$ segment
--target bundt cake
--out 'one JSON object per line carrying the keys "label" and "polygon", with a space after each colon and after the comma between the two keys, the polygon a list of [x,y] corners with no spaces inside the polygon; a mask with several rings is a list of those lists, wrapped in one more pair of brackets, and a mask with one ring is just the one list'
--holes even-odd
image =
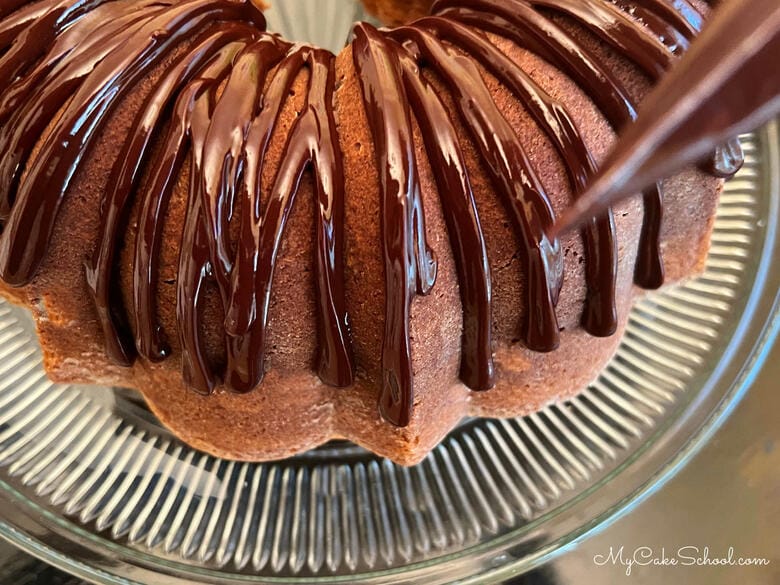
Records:
{"label": "bundt cake", "polygon": [[592,221],[581,231],[552,240],[546,235],[555,217],[582,191],[622,127],[636,116],[636,105],[697,33],[709,8],[697,0],[453,0],[367,1],[368,8],[397,28],[356,24],[352,42],[338,55],[267,32],[260,5],[247,0],[0,0],[0,292],[34,313],[49,375],[55,380],[139,389],[159,419],[189,445],[220,456],[245,460],[279,459],[340,437],[404,464],[416,463],[465,416],[516,417],[571,396],[595,378],[620,341],[634,296],[702,270],[723,177],[738,169],[740,151],[735,142],[714,153],[709,172],[693,167]]}

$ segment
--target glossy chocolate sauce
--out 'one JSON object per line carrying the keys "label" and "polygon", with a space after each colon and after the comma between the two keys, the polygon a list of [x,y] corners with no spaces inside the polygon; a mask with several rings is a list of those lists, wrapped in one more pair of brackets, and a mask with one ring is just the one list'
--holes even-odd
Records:
{"label": "glossy chocolate sauce", "polygon": [[668,176],[683,166],[699,159],[715,147],[717,157],[703,166],[718,176],[726,175],[742,156],[738,141],[732,140],[718,147],[722,140],[754,129],[780,112],[780,78],[773,73],[780,50],[780,4],[775,0],[731,0],[718,10],[702,35],[664,80],[648,95],[639,119],[622,133],[619,141],[583,196],[561,217],[559,230],[574,225],[578,220],[627,196],[643,185],[659,176]]}
{"label": "glossy chocolate sauce", "polygon": [[[319,373],[324,382],[342,387],[352,383],[353,370],[343,289],[343,166],[334,119],[335,57],[327,51],[305,46],[295,46],[265,32],[265,17],[249,2],[234,0],[190,0],[185,2],[72,0],[17,6],[0,4],[0,13],[12,14],[0,24],[0,79],[6,89],[0,94],[0,142],[5,156],[0,157],[0,218],[4,222],[0,248],[0,275],[7,282],[21,286],[31,279],[44,256],[60,204],[74,175],[115,106],[160,63],[177,55],[142,107],[121,147],[103,200],[95,250],[86,263],[86,274],[111,359],[129,366],[137,353],[154,362],[171,354],[166,335],[157,321],[155,300],[164,214],[182,165],[189,156],[192,181],[182,239],[176,298],[185,381],[196,390],[206,393],[222,380],[235,392],[256,388],[263,376],[263,347],[274,263],[302,173],[314,170],[318,212],[316,278],[319,301]],[[304,67],[311,71],[305,110],[294,124],[265,210],[260,205],[260,172],[272,132],[291,85]],[[218,373],[205,357],[198,309],[206,279],[217,282],[226,314],[227,371]],[[123,307],[115,288],[117,250],[134,201],[141,200],[135,246],[132,307]],[[234,255],[229,244],[227,224],[236,204],[242,205],[240,238]],[[62,114],[34,156],[33,148],[58,111]],[[148,168],[150,179],[141,185],[141,177]],[[155,140],[163,144],[152,156]]]}
{"label": "glossy chocolate sauce", "polygon": [[[294,45],[266,32],[263,14],[247,0],[7,0],[0,2],[0,278],[11,285],[27,285],[43,260],[61,204],[74,177],[117,105],[160,64],[171,62],[146,99],[121,145],[101,207],[94,251],[84,266],[109,355],[117,364],[130,365],[137,356],[157,362],[171,355],[168,334],[158,322],[156,300],[164,217],[184,163],[189,163],[190,179],[176,281],[178,330],[185,383],[205,394],[220,384],[237,393],[252,390],[263,380],[267,322],[276,260],[303,175],[311,170],[317,204],[315,274],[319,340],[318,373],[323,382],[343,388],[355,380],[344,291],[344,169],[335,120],[335,55],[307,45]],[[525,346],[548,352],[558,347],[559,332],[555,309],[564,277],[560,243],[546,236],[555,220],[551,204],[519,138],[493,100],[478,66],[492,73],[526,109],[560,154],[575,196],[581,194],[598,169],[569,112],[491,42],[486,33],[496,33],[542,56],[581,85],[615,128],[621,128],[637,117],[632,98],[606,66],[550,16],[558,13],[580,24],[632,61],[654,81],[684,52],[702,24],[701,14],[686,0],[439,0],[428,18],[393,30],[378,30],[367,24],[357,24],[352,52],[377,157],[386,295],[380,410],[387,420],[402,427],[411,421],[414,399],[410,319],[413,297],[430,293],[435,284],[438,263],[428,244],[412,124],[418,124],[439,194],[459,279],[463,311],[461,379],[472,390],[488,390],[494,383],[490,268],[478,210],[454,118],[465,128],[514,227],[528,280],[523,293],[528,315],[519,326]],[[611,211],[585,224],[587,297],[581,322],[592,335],[607,336],[617,328],[615,301],[617,245]],[[663,195],[658,185],[644,193],[645,217],[636,272],[637,284],[654,288],[664,281],[659,244]],[[280,163],[270,186],[260,181],[269,146],[292,85],[303,69],[308,72],[305,106],[288,131]],[[215,286],[223,306],[226,367],[213,364],[205,353],[201,305],[206,286]],[[116,289],[118,252],[129,220],[138,224],[133,250],[132,303],[125,307]],[[718,150],[708,169],[719,176],[732,175],[742,160],[738,143],[731,142]],[[450,112],[438,90],[420,72],[433,71],[456,106]],[[233,218],[238,217],[237,242],[229,241]]]}

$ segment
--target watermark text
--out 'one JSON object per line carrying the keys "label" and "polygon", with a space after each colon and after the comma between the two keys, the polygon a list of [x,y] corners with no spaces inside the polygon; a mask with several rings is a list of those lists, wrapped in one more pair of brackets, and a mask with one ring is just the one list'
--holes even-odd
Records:
{"label": "watermark text", "polygon": [[770,564],[770,559],[762,557],[742,556],[736,552],[733,546],[724,551],[712,551],[709,546],[702,546],[686,545],[675,549],[657,548],[642,546],[632,549],[623,546],[611,547],[607,553],[594,555],[593,561],[596,566],[615,565],[625,567],[625,575],[630,576],[636,567],[654,566],[659,567],[721,566],[765,566]]}

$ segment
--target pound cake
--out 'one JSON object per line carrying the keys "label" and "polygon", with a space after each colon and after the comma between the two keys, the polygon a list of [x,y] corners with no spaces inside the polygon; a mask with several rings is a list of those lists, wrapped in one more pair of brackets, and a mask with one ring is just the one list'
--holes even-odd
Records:
{"label": "pound cake", "polygon": [[186,443],[220,457],[257,461],[283,458],[337,438],[345,438],[404,465],[418,462],[465,416],[508,417],[523,415],[572,396],[596,377],[620,342],[632,302],[640,292],[696,274],[703,268],[721,184],[741,164],[738,142],[721,147],[701,168],[690,168],[590,221],[582,231],[552,240],[546,235],[555,219],[584,189],[623,127],[635,118],[638,103],[699,32],[709,7],[695,0],[452,0],[367,1],[367,8],[395,28],[356,23],[351,43],[338,55],[267,32],[261,6],[246,0],[0,0],[0,293],[33,311],[48,372],[54,381],[137,388],[160,420]]}

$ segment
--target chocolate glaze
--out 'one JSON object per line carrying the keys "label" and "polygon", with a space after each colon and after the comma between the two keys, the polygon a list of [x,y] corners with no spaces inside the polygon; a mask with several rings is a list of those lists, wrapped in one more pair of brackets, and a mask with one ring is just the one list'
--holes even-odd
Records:
{"label": "chocolate glaze", "polygon": [[412,363],[409,324],[412,298],[422,282],[429,282],[424,270],[428,266],[419,262],[417,251],[426,248],[424,219],[420,229],[415,229],[415,207],[421,220],[424,216],[420,195],[419,177],[415,158],[410,113],[405,96],[399,63],[391,42],[371,26],[357,25],[354,32],[353,55],[375,146],[381,193],[381,225],[384,243],[383,250],[385,269],[386,320],[382,359],[382,393],[379,407],[386,418],[402,426],[408,424],[412,413]]}
{"label": "chocolate glaze", "polygon": [[774,0],[732,0],[720,8],[691,50],[648,97],[639,120],[623,132],[617,145],[585,193],[562,217],[560,229],[573,225],[578,219],[628,196],[640,186],[661,176],[668,176],[686,164],[695,161],[709,150],[716,150],[716,160],[705,165],[718,175],[728,175],[740,161],[741,150],[735,141],[720,143],[730,137],[753,129],[780,112],[780,78],[771,73],[780,50],[780,5]]}
{"label": "chocolate glaze", "polygon": [[521,252],[528,267],[529,275],[526,301],[535,313],[534,318],[528,318],[523,325],[523,336],[528,347],[540,351],[550,351],[558,346],[558,327],[554,309],[562,283],[563,258],[558,242],[547,239],[545,226],[550,225],[553,220],[552,206],[516,134],[499,110],[473,61],[460,55],[429,32],[419,27],[400,27],[390,33],[391,37],[405,43],[405,48],[418,62],[422,60],[440,77],[452,96],[461,119],[478,147],[482,159],[520,237]]}
{"label": "chocolate glaze", "polygon": [[[335,85],[335,57],[326,51],[306,46],[294,46],[278,66],[275,77],[265,96],[264,110],[248,128],[245,155],[250,172],[245,174],[244,189],[253,195],[243,197],[242,230],[238,246],[238,259],[232,277],[227,307],[227,328],[230,340],[227,385],[237,390],[251,391],[263,377],[263,350],[274,267],[281,240],[303,173],[310,167],[314,175],[317,213],[317,253],[315,271],[319,302],[318,314],[320,331],[319,375],[324,382],[337,386],[349,386],[353,380],[353,369],[343,287],[343,197],[344,173],[332,104]],[[310,72],[305,106],[290,131],[280,165],[264,213],[259,214],[260,172],[279,109],[302,66],[307,66]]]}
{"label": "chocolate glaze", "polygon": [[[109,355],[118,363],[130,364],[136,345],[142,356],[157,362],[168,354],[169,350],[160,337],[161,333],[154,323],[155,308],[154,294],[157,271],[151,264],[158,257],[160,241],[155,229],[161,224],[160,215],[163,198],[169,196],[174,167],[169,161],[181,159],[186,150],[182,137],[186,134],[183,111],[174,107],[174,122],[170,125],[178,138],[171,137],[155,162],[157,166],[145,197],[138,241],[134,280],[136,344],[121,336],[126,317],[118,313],[121,304],[112,299],[116,244],[119,230],[127,214],[132,195],[137,187],[143,166],[149,155],[150,144],[161,123],[174,93],[198,74],[201,79],[209,79],[228,69],[239,48],[246,45],[254,33],[251,28],[221,25],[215,31],[204,34],[201,41],[196,40],[192,52],[178,60],[148,99],[123,147],[109,182],[109,190],[102,204],[102,219],[94,253],[86,265],[87,279],[98,311]],[[152,247],[158,247],[154,254],[147,251]]]}
{"label": "chocolate glaze", "polygon": [[[342,386],[352,384],[351,353],[343,290],[343,169],[332,104],[335,84],[334,56],[324,50],[292,45],[264,31],[265,19],[250,2],[195,0],[177,3],[149,0],[114,2],[71,0],[27,5],[0,24],[0,38],[6,51],[0,58],[0,77],[7,88],[0,97],[0,139],[5,155],[1,158],[0,209],[4,224],[0,248],[0,276],[18,286],[31,280],[45,252],[60,203],[73,176],[115,105],[153,68],[179,50],[180,54],[146,100],[123,145],[101,205],[101,220],[93,254],[86,264],[86,274],[111,359],[129,366],[137,352],[155,362],[165,358],[171,351],[156,318],[155,296],[163,214],[187,152],[193,169],[187,217],[183,231],[177,306],[185,381],[200,392],[210,391],[224,374],[229,388],[240,392],[257,386],[263,376],[263,341],[275,257],[302,173],[311,166],[315,171],[318,206],[316,282],[320,300],[320,375],[325,382]],[[310,69],[308,108],[293,126],[267,209],[260,209],[260,174],[267,145],[290,86],[303,68]],[[226,311],[227,373],[215,372],[204,355],[197,308],[206,278],[217,282]],[[130,207],[141,197],[133,276],[133,306],[126,311],[113,287],[116,254]],[[231,257],[227,226],[237,201],[244,207],[237,259]],[[34,158],[31,153],[45,127],[61,109],[63,114]],[[152,145],[168,126],[162,148],[152,158]],[[141,186],[141,175],[150,166],[150,181]],[[274,69],[273,80],[263,96],[264,81]],[[127,321],[133,321],[134,341]]]}
{"label": "chocolate glaze", "polygon": [[494,369],[492,357],[491,277],[486,247],[467,167],[454,126],[444,105],[436,92],[420,73],[418,65],[408,55],[402,54],[400,60],[406,95],[413,110],[420,113],[417,118],[426,148],[431,157],[430,164],[442,202],[441,206],[448,231],[460,280],[460,290],[463,306],[463,326],[460,377],[469,388],[480,390],[488,389],[494,385]]}
{"label": "chocolate glaze", "polygon": [[[520,68],[484,37],[455,21],[441,18],[430,18],[419,21],[417,25],[434,31],[438,37],[463,49],[502,82],[524,106],[547,135],[563,159],[573,188],[578,192],[584,189],[590,177],[595,173],[596,165],[573,121],[564,107],[545,92]],[[599,264],[586,271],[588,282],[588,292],[583,317],[583,324],[592,334],[605,336],[613,334],[617,326],[617,315],[613,300],[617,274],[617,250],[612,212],[608,211],[602,218],[594,218],[583,232],[590,262]]]}
{"label": "chocolate glaze", "polygon": [[[592,52],[583,47],[549,17],[535,9],[536,5],[573,17],[607,43],[633,60],[649,75],[655,78],[672,61],[671,48],[659,53],[657,39],[640,31],[624,39],[619,31],[628,27],[637,28],[636,23],[596,0],[557,3],[553,0],[538,2],[534,0],[439,0],[434,6],[434,12],[479,29],[506,37],[519,45],[538,53],[570,76],[585,89],[613,126],[618,130],[636,118],[636,109],[627,91]],[[607,335],[614,331],[617,319],[614,307],[614,294],[609,292],[608,269],[612,264],[605,254],[614,254],[614,232],[606,224],[610,218],[602,218],[600,232],[595,229],[590,219],[586,234],[588,298],[582,324],[593,335]],[[645,191],[643,198],[646,214],[642,230],[635,274],[636,283],[645,288],[658,288],[663,283],[664,275],[660,249],[660,236],[663,213],[662,191],[660,184]],[[687,11],[691,15],[674,21],[692,35],[699,22]],[[664,0],[643,0],[642,5],[660,15],[666,12]],[[581,189],[575,182],[574,193],[581,193]],[[600,317],[595,314],[596,309],[601,311]],[[596,237],[600,233],[609,237]]]}
{"label": "chocolate glaze", "polygon": [[741,144],[738,138],[733,138],[715,149],[713,155],[708,157],[699,165],[702,170],[714,176],[726,179],[732,178],[740,169],[744,162],[744,154],[742,150]]}
{"label": "chocolate glaze", "polygon": [[[101,207],[95,247],[84,268],[109,355],[117,364],[130,365],[137,356],[157,362],[171,355],[168,335],[157,322],[156,292],[164,215],[182,167],[189,159],[190,181],[176,283],[178,328],[185,383],[206,394],[222,383],[236,393],[253,389],[263,380],[266,330],[276,259],[303,174],[312,171],[317,210],[315,276],[318,304],[319,376],[327,385],[350,386],[354,379],[349,325],[344,296],[344,171],[335,122],[335,56],[309,45],[293,45],[265,31],[263,14],[247,0],[1,0],[0,15],[0,278],[15,286],[29,283],[44,258],[61,202],[109,116],[136,84],[164,61],[174,59],[146,99],[121,147]],[[604,65],[549,16],[555,12],[575,21],[629,58],[655,81],[685,48],[701,27],[702,15],[685,0],[440,0],[426,19],[389,31],[358,23],[352,48],[379,170],[386,297],[380,409],[387,421],[404,426],[412,419],[414,400],[410,316],[415,294],[428,294],[436,283],[437,261],[427,242],[424,211],[412,127],[418,124],[438,192],[458,272],[463,310],[461,379],[471,390],[487,390],[494,384],[490,268],[478,211],[454,118],[465,128],[513,224],[528,280],[524,290],[527,315],[519,326],[524,345],[538,351],[554,350],[559,336],[555,308],[564,277],[560,244],[546,235],[555,219],[551,204],[517,136],[493,100],[477,64],[497,78],[527,110],[562,158],[576,197],[598,169],[569,112],[491,42],[486,33],[496,33],[542,56],[581,85],[616,129],[637,117],[630,95]],[[617,245],[611,211],[585,225],[587,299],[581,321],[593,335],[611,335],[617,327],[615,296]],[[635,280],[645,287],[658,287],[664,279],[659,243],[663,195],[659,185],[644,194],[645,215]],[[261,181],[267,150],[292,84],[304,69],[309,72],[305,106],[289,130],[276,174],[268,186]],[[225,368],[220,368],[206,357],[199,306],[206,286],[216,286],[224,311]],[[133,246],[133,302],[125,308],[115,287],[117,253],[134,205],[138,232]],[[707,164],[718,177],[732,174],[741,163],[739,144],[731,141]],[[421,72],[433,71],[444,90],[433,86]],[[450,95],[456,108],[449,112],[440,91]]]}

